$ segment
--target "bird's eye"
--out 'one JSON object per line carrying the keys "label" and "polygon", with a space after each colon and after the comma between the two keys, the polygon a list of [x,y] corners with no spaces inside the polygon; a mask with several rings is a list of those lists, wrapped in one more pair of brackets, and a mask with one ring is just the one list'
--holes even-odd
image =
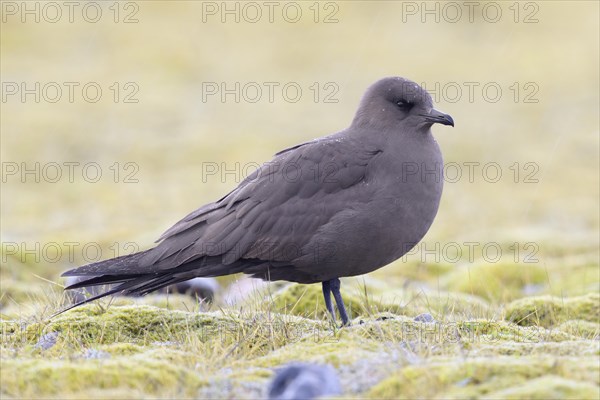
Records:
{"label": "bird's eye", "polygon": [[401,109],[405,111],[406,111],[410,110],[413,106],[413,103],[403,100],[398,100],[396,103],[397,106]]}

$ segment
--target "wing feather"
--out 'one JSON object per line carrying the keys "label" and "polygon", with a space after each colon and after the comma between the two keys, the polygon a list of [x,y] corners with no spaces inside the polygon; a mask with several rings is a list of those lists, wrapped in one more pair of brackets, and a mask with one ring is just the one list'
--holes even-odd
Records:
{"label": "wing feather", "polygon": [[[141,263],[166,268],[173,268],[205,256],[222,256],[222,265],[228,265],[242,259],[261,260],[274,263],[293,263],[297,259],[306,255],[301,254],[302,249],[320,229],[338,213],[353,206],[354,201],[364,201],[364,197],[354,200],[354,196],[347,196],[348,204],[341,204],[334,194],[344,190],[350,190],[364,180],[369,163],[382,150],[368,149],[346,137],[334,136],[303,144],[280,152],[271,162],[265,164],[247,178],[234,190],[217,202],[205,206],[191,213],[164,233],[159,244],[141,259]],[[254,263],[253,272],[259,268]]]}

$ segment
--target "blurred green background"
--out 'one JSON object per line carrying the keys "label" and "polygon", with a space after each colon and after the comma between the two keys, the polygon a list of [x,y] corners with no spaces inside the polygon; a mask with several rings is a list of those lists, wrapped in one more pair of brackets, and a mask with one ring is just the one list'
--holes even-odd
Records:
{"label": "blurred green background", "polygon": [[[444,3],[362,1],[278,4],[269,22],[269,8],[260,2],[248,9],[245,3],[154,1],[101,3],[101,18],[95,23],[97,9],[80,4],[73,11],[73,22],[69,22],[69,9],[61,5],[62,17],[55,23],[56,11],[37,2],[39,23],[32,14],[24,14],[21,3],[3,2],[1,42],[2,114],[1,118],[3,283],[25,280],[42,284],[33,273],[55,281],[60,271],[94,258],[96,253],[83,254],[85,243],[98,243],[104,258],[126,251],[128,241],[146,249],[170,225],[192,210],[225,194],[249,171],[245,166],[265,162],[279,149],[346,128],[366,87],[381,77],[399,74],[433,89],[437,108],[454,116],[456,128],[433,127],[446,161],[459,166],[462,177],[446,184],[439,215],[426,238],[427,250],[455,242],[463,253],[459,262],[448,262],[442,253],[441,263],[452,264],[444,273],[486,262],[481,246],[496,242],[520,274],[528,268],[556,271],[545,275],[542,293],[579,294],[598,289],[599,169],[599,39],[598,2],[479,2],[470,19],[468,8],[461,6],[461,17]],[[256,103],[252,89],[236,103],[230,94],[223,103],[218,95],[202,97],[207,84],[234,86],[256,82],[264,91]],[[374,273],[378,277],[403,280],[409,261],[420,265],[441,264],[426,252]],[[96,103],[85,100],[81,88],[90,82],[102,89],[102,98]],[[286,101],[281,89],[287,82],[301,87],[302,95],[297,102]],[[82,168],[93,162],[103,174],[97,183],[84,179]],[[32,89],[40,82],[40,102],[31,93],[21,100],[21,83]],[[63,177],[53,184],[43,177],[54,177],[53,163],[58,163]],[[21,176],[23,167],[31,169],[39,163],[40,182],[31,174]],[[276,82],[273,101],[269,101],[265,82]],[[62,98],[53,104],[54,93],[52,82],[62,87]],[[583,265],[585,272],[572,282],[565,278]],[[69,101],[66,82],[75,82],[73,103]],[[219,165],[218,173],[208,176],[203,168]],[[470,260],[467,243],[479,243]],[[71,183],[67,163],[76,163]],[[325,95],[334,91],[333,102],[325,102]],[[522,260],[534,251],[533,264]],[[503,175],[493,183],[497,167]],[[428,15],[423,5],[439,12]],[[473,180],[469,179],[469,165],[473,165]],[[316,102],[314,88],[315,83],[320,91]],[[137,182],[126,182],[128,172]],[[137,103],[124,102],[127,94]],[[516,243],[521,252],[509,249]]]}

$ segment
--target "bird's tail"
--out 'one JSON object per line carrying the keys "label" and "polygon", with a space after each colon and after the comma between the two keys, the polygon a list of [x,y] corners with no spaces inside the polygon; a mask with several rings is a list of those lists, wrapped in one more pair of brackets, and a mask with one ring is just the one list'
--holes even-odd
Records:
{"label": "bird's tail", "polygon": [[150,267],[141,267],[139,261],[148,251],[123,256],[82,266],[65,272],[61,276],[81,276],[87,278],[67,286],[64,290],[69,290],[78,288],[111,284],[118,284],[107,291],[71,305],[52,315],[51,318],[71,309],[104,297],[119,293],[126,295],[142,296],[161,288],[200,276],[216,276],[231,273],[240,272],[228,266],[227,271],[222,271],[223,267],[219,262],[211,257],[204,257],[181,265],[175,268],[163,269],[158,269]]}

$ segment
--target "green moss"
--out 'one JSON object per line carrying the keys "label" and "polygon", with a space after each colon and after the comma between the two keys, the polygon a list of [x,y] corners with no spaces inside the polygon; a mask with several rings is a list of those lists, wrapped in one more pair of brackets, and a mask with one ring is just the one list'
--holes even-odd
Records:
{"label": "green moss", "polygon": [[598,340],[600,335],[600,323],[581,320],[569,320],[559,325],[558,329],[562,331],[570,334],[576,336],[586,339],[593,340]]}
{"label": "green moss", "polygon": [[508,341],[528,343],[536,343],[552,341],[563,341],[575,339],[567,333],[556,330],[549,330],[538,326],[524,327],[502,321],[474,320],[476,321],[463,321],[456,324],[463,339],[474,339],[478,337],[483,339],[489,343],[501,341]]}
{"label": "green moss", "polygon": [[[0,321],[4,331],[2,343],[2,368],[12,372],[1,377],[4,396],[73,398],[82,397],[137,397],[192,397],[204,393],[238,398],[249,394],[258,395],[272,373],[272,368],[294,361],[328,363],[349,373],[368,360],[381,360],[381,354],[397,353],[401,364],[412,362],[384,381],[379,381],[368,395],[379,398],[467,398],[490,397],[494,393],[518,388],[537,378],[553,375],[576,383],[575,391],[598,384],[598,341],[576,334],[575,328],[579,326],[590,332],[596,323],[570,320],[558,327],[522,326],[503,320],[475,319],[439,320],[435,323],[414,322],[414,315],[407,316],[388,311],[364,314],[354,320],[354,326],[339,329],[326,320],[317,321],[298,316],[253,309],[236,312],[230,309],[202,314],[162,309],[146,305],[109,306],[106,310],[96,305],[86,305],[45,322],[17,321]],[[56,346],[44,351],[33,348],[42,334],[60,332]],[[95,369],[98,376],[89,389],[81,382],[90,377]],[[72,378],[76,371],[81,371],[83,378]],[[385,302],[371,302],[385,309]],[[152,382],[147,386],[141,386],[145,380]],[[100,359],[86,359],[99,354]],[[63,374],[58,379],[52,374]]]}
{"label": "green moss", "polygon": [[491,394],[504,389],[524,384],[532,379],[547,375],[555,375],[584,382],[586,388],[596,384],[598,379],[594,374],[600,374],[600,369],[595,358],[581,359],[566,359],[559,362],[553,357],[522,357],[517,359],[506,357],[472,359],[462,362],[450,359],[419,365],[404,367],[392,376],[378,384],[369,391],[368,396],[374,398],[394,399],[401,398],[463,398],[496,397]]}
{"label": "green moss", "polygon": [[[478,297],[460,293],[413,291],[407,291],[382,287],[373,288],[375,284],[347,285],[343,295],[344,301],[350,318],[369,319],[380,312],[390,312],[396,315],[401,315],[413,317],[425,312],[430,313],[436,318],[450,318],[455,316],[486,317],[491,315],[489,305],[485,301]],[[273,294],[273,305],[276,311],[286,314],[300,315],[307,318],[320,319],[327,319],[329,315],[325,307],[322,292],[320,285],[307,285],[291,284]]]}
{"label": "green moss", "polygon": [[585,356],[596,356],[600,355],[600,351],[598,342],[594,340],[571,340],[573,341],[550,342],[534,342],[530,341],[516,342],[509,341],[485,343],[483,342],[476,346],[472,346],[470,350],[474,352],[479,356],[488,356],[492,357],[501,355],[508,356],[547,355],[551,355],[559,357],[566,357],[574,355]]}
{"label": "green moss", "polygon": [[522,296],[529,285],[543,285],[547,280],[547,275],[545,270],[540,266],[532,264],[484,263],[486,264],[470,265],[458,268],[446,277],[445,284],[448,288],[462,292],[476,295],[494,302],[503,302],[513,300]]}
{"label": "green moss", "polygon": [[[192,345],[208,352],[219,351],[228,351],[231,358],[241,354],[247,357],[260,356],[274,349],[299,340],[308,334],[322,330],[327,324],[293,316],[256,312],[245,315],[233,312],[191,313],[162,309],[145,305],[121,306],[112,306],[105,310],[93,305],[87,305],[63,314],[48,322],[26,323],[3,321],[4,330],[3,343],[27,350],[44,335],[51,332],[60,333],[56,344],[48,355],[56,356],[74,351],[84,351],[89,348],[116,343],[133,344],[143,346],[168,344]],[[132,349],[125,347],[125,351]]]}
{"label": "green moss", "polygon": [[206,382],[192,370],[177,365],[168,360],[153,359],[145,355],[124,358],[95,360],[50,360],[34,359],[18,360],[1,360],[2,370],[2,391],[9,396],[24,397],[35,397],[73,393],[84,391],[91,386],[102,389],[126,388],[140,391],[144,393],[172,397],[191,396]]}
{"label": "green moss", "polygon": [[423,313],[429,313],[439,320],[451,320],[469,318],[484,318],[493,316],[489,304],[484,300],[479,297],[462,293],[454,293],[442,291],[431,291],[421,290],[417,291],[409,290],[404,291],[400,290],[391,290],[383,293],[380,297],[375,297],[381,305],[381,310],[389,310],[405,316],[413,317]]}
{"label": "green moss", "polygon": [[575,400],[596,399],[600,398],[600,387],[591,383],[562,378],[558,376],[550,375],[531,380],[518,385],[490,393],[486,397],[490,398],[546,400],[549,399],[571,399]]}
{"label": "green moss", "polygon": [[[381,350],[380,344],[373,341],[365,340],[348,334],[343,331],[335,332],[315,332],[295,343],[291,343],[268,353],[249,362],[242,360],[238,365],[265,368],[271,368],[291,362],[299,362],[303,361],[321,363],[327,363],[337,367],[351,364],[365,357],[365,355],[375,351]],[[352,348],[352,352],[347,350]]]}
{"label": "green moss", "polygon": [[236,380],[242,382],[265,382],[265,380],[273,376],[273,369],[269,368],[254,367],[245,369],[241,368],[234,371],[226,377],[229,379]]}
{"label": "green moss", "polygon": [[202,340],[206,340],[220,331],[227,330],[234,330],[235,324],[240,323],[234,316],[212,313],[188,313],[180,311],[170,311],[146,305],[120,306],[112,306],[105,310],[93,304],[77,308],[60,315],[48,321],[29,323],[25,321],[2,321],[3,339],[6,342],[26,344],[34,344],[42,335],[52,332],[60,332],[58,344],[62,343],[80,348],[92,345],[107,344],[119,342],[143,344],[181,339],[187,335],[192,334]]}
{"label": "green moss", "polygon": [[380,314],[373,317],[376,319],[369,320],[348,330],[352,334],[379,341],[408,342],[426,343],[433,345],[449,345],[458,344],[470,348],[474,348],[478,345],[498,344],[506,342],[517,343],[529,343],[560,342],[575,339],[572,335],[556,330],[550,330],[539,327],[523,327],[503,321],[477,320],[467,321],[426,323],[416,322],[411,318],[396,316],[392,314]]}
{"label": "green moss", "polygon": [[551,327],[569,320],[581,320],[598,323],[600,318],[600,294],[596,293],[592,293],[583,296],[568,298],[561,298],[549,296],[530,297],[517,300],[511,303],[506,306],[506,320],[515,322],[520,325],[527,326],[531,325],[540,326]]}
{"label": "green moss", "polygon": [[100,345],[96,347],[100,350],[112,355],[117,356],[124,356],[136,354],[140,353],[144,351],[144,347],[130,343],[112,343],[110,344]]}

